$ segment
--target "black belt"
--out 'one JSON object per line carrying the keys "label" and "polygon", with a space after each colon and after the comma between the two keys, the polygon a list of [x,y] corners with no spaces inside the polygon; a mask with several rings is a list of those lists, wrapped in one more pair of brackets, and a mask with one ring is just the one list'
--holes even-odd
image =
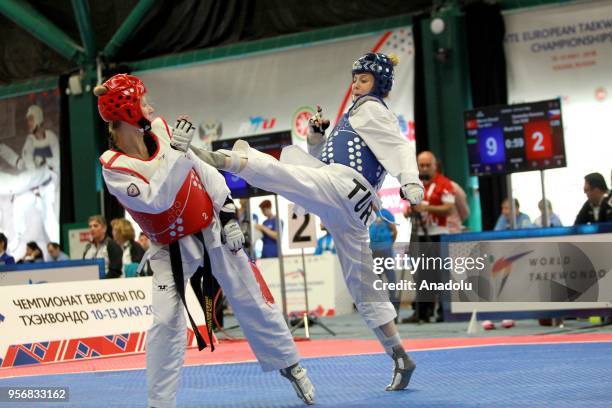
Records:
{"label": "black belt", "polygon": [[[210,259],[201,232],[194,234],[203,245],[204,261],[204,265],[198,268],[190,280],[194,292],[203,310],[208,334],[211,344],[211,351],[215,350],[212,338],[214,286],[216,281],[212,275]],[[169,244],[171,267],[175,284],[175,286],[185,308],[200,351],[207,347],[207,345],[188,309],[186,301],[185,292],[184,276],[179,241]]]}

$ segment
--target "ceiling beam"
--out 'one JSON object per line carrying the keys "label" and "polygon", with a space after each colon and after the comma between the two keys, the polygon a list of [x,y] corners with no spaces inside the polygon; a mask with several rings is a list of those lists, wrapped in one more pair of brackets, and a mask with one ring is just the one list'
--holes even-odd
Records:
{"label": "ceiling beam", "polygon": [[74,41],[60,29],[42,15],[28,3],[23,0],[2,0],[0,3],[0,12],[16,24],[69,60],[78,60],[83,54],[83,48]]}
{"label": "ceiling beam", "polygon": [[72,0],[72,4],[79,30],[82,42],[85,48],[85,53],[89,61],[92,61],[96,59],[97,50],[89,6],[87,0]]}
{"label": "ceiling beam", "polygon": [[129,15],[124,22],[118,29],[106,46],[103,51],[105,57],[110,60],[112,59],[120,48],[130,36],[136,28],[141,22],[144,16],[150,11],[151,7],[155,4],[155,0],[140,0]]}

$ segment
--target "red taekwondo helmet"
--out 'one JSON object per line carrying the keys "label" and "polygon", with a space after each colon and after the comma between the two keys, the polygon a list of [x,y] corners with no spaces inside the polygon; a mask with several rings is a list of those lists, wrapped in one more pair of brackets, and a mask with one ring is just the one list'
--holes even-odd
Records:
{"label": "red taekwondo helmet", "polygon": [[110,78],[100,86],[96,87],[94,92],[98,97],[98,107],[100,115],[104,121],[108,122],[117,121],[123,121],[132,125],[146,130],[150,130],[150,122],[144,116],[141,109],[141,99],[146,92],[146,88],[143,83],[138,77],[126,74],[117,74]]}

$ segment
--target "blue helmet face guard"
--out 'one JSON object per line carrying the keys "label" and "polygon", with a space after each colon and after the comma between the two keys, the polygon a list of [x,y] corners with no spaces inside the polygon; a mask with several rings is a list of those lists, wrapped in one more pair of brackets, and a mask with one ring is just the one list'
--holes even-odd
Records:
{"label": "blue helmet face guard", "polygon": [[394,70],[392,61],[387,55],[380,53],[367,53],[353,63],[352,75],[364,73],[369,73],[373,75],[375,84],[371,93],[380,97],[386,97],[391,90],[393,84]]}

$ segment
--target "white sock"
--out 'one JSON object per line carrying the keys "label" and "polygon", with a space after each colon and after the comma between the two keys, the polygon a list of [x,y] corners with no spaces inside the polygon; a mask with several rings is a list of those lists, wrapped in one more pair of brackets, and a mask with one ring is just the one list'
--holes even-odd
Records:
{"label": "white sock", "polygon": [[398,345],[403,351],[403,347],[401,344],[401,340],[398,333],[392,336],[386,336],[382,329],[378,327],[373,330],[379,340],[381,344],[384,348],[386,353],[390,356],[393,356],[394,350]]}

